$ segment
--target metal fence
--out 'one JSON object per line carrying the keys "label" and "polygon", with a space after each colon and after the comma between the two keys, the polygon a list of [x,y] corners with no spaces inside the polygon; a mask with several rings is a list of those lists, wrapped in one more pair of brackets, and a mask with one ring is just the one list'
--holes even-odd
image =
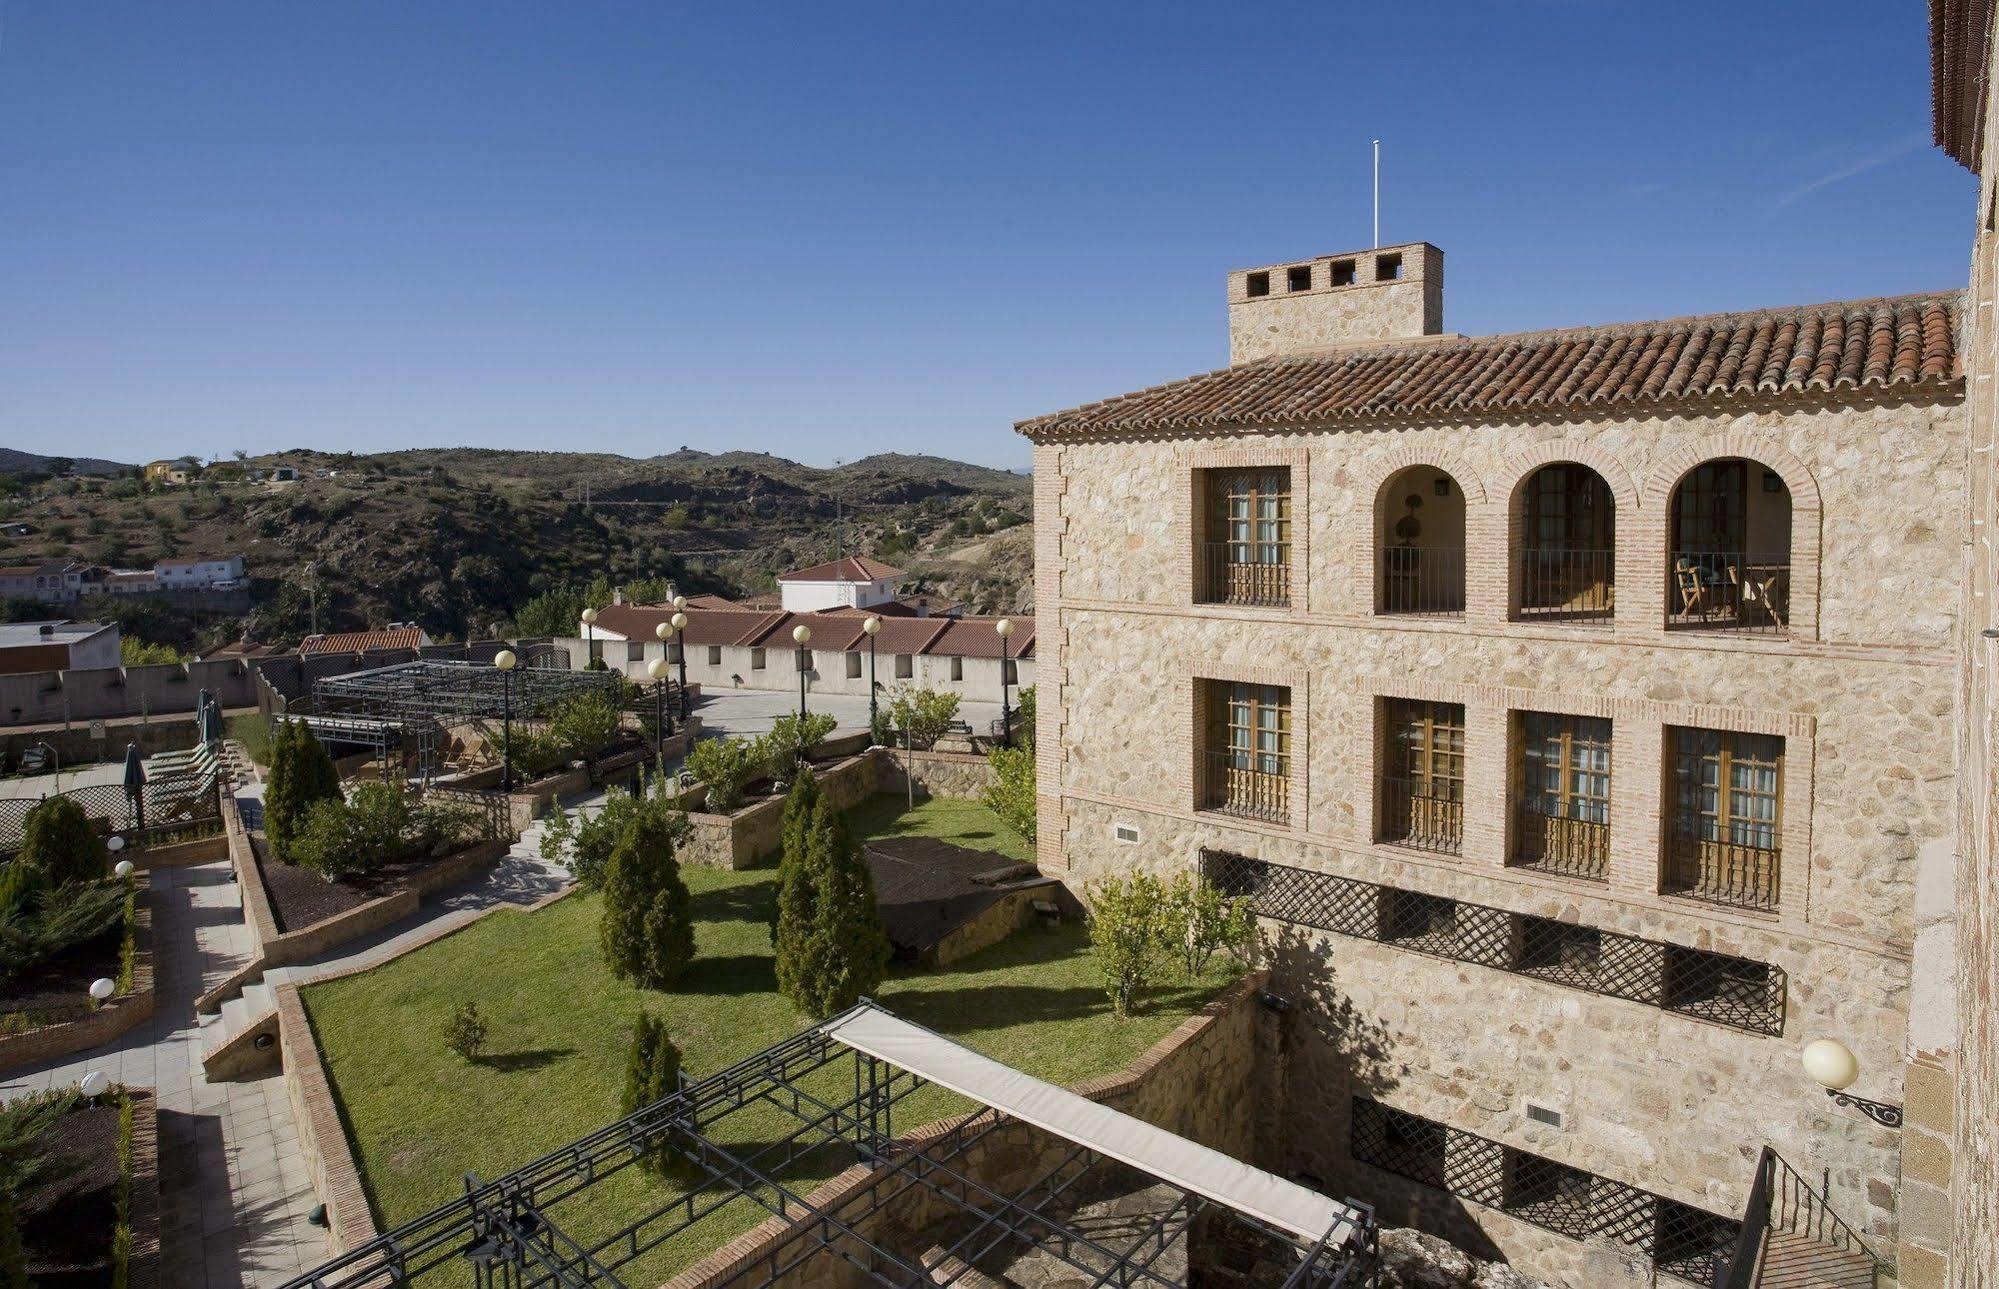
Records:
{"label": "metal fence", "polygon": [[1669,627],[1735,631],[1780,636],[1788,633],[1790,578],[1789,552],[1770,554],[1700,551],[1680,551],[1670,553],[1667,598]]}
{"label": "metal fence", "polygon": [[1288,773],[1259,767],[1264,765],[1281,766],[1286,762],[1273,754],[1260,754],[1246,750],[1234,752],[1208,752],[1202,754],[1205,767],[1203,808],[1219,813],[1277,823],[1289,822],[1290,814]]}
{"label": "metal fence", "polygon": [[1461,781],[1434,777],[1419,779],[1384,775],[1380,781],[1381,807],[1379,841],[1439,853],[1458,854],[1462,845],[1464,818]]}
{"label": "metal fence", "polygon": [[1780,968],[1752,960],[1255,859],[1227,852],[1203,851],[1202,870],[1228,894],[1251,897],[1260,916],[1391,945],[1445,959],[1471,963],[1631,1001],[1755,1033],[1778,1035],[1783,1032],[1787,978]]}
{"label": "metal fence", "polygon": [[1529,548],[1521,551],[1516,562],[1519,618],[1582,621],[1609,621],[1614,611],[1614,551],[1606,549]]}
{"label": "metal fence", "polygon": [[1823,1196],[1767,1145],[1761,1150],[1739,1235],[1715,1269],[1713,1289],[1752,1289],[1760,1285],[1809,1285],[1821,1289],[1873,1289],[1884,1280],[1885,1267],[1846,1222],[1833,1213]]}
{"label": "metal fence", "polygon": [[1601,822],[1547,814],[1521,803],[1516,807],[1515,864],[1541,871],[1603,881],[1608,875],[1608,825]]}
{"label": "metal fence", "polygon": [[1354,1098],[1349,1147],[1351,1158],[1494,1209],[1574,1240],[1606,1238],[1635,1249],[1650,1260],[1658,1272],[1701,1285],[1711,1284],[1720,1261],[1736,1242],[1741,1222],[1361,1097]]}
{"label": "metal fence", "polygon": [[1379,610],[1381,614],[1462,618],[1465,610],[1465,551],[1460,547],[1386,547],[1379,552]]}
{"label": "metal fence", "polygon": [[1242,542],[1206,542],[1201,545],[1201,595],[1204,602],[1263,607],[1285,607],[1289,605],[1290,571],[1287,549],[1273,545]]}
{"label": "metal fence", "polygon": [[175,835],[211,828],[219,823],[218,775],[212,770],[195,777],[164,776],[148,781],[136,799],[120,784],[86,784],[36,798],[0,798],[0,857],[10,856],[23,846],[27,816],[44,801],[59,795],[75,801],[101,832],[121,834],[133,845],[172,839]]}

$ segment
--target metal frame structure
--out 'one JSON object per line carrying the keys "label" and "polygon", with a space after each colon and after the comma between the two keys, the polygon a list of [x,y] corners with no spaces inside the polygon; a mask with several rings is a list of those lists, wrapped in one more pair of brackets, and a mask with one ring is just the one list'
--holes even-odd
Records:
{"label": "metal frame structure", "polygon": [[[464,1196],[292,1280],[283,1289],[355,1289],[405,1285],[457,1261],[477,1289],[620,1288],[619,1269],[739,1200],[792,1224],[731,1280],[742,1289],[766,1289],[820,1256],[839,1258],[866,1283],[901,1289],[957,1284],[977,1261],[1009,1244],[1039,1251],[1075,1267],[1091,1286],[1180,1288],[1156,1264],[1201,1219],[1241,1223],[1296,1259],[1283,1289],[1357,1289],[1375,1284],[1378,1261],[1372,1215],[1354,1204],[1361,1233],[1336,1242],[1331,1232],[1312,1244],[1075,1143],[1024,1187],[1004,1192],[980,1180],[964,1157],[981,1142],[1016,1120],[989,1107],[919,1145],[895,1139],[893,1108],[926,1084],[921,1077],[843,1044],[829,1033],[849,1012],[698,1081],[683,1077],[680,1091],[492,1182],[467,1176]],[[587,1201],[591,1186],[664,1152],[677,1158],[695,1180],[610,1235],[576,1239],[556,1220],[565,1201]],[[1171,1199],[1134,1238],[1092,1235],[1065,1220],[1061,1206],[1111,1182],[1167,1187]],[[955,1213],[935,1255],[916,1255],[875,1242],[867,1223],[899,1197],[918,1192]],[[823,1171],[827,1162],[871,1164],[873,1174],[830,1206],[811,1202],[812,1173],[798,1174],[801,1163]],[[727,1143],[730,1118],[752,1109],[780,1112],[786,1127],[742,1145]]]}

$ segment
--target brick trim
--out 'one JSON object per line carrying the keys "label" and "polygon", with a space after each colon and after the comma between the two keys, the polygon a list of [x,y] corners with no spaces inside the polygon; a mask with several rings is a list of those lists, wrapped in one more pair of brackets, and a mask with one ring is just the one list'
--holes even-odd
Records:
{"label": "brick trim", "polygon": [[1442,443],[1423,446],[1403,445],[1381,458],[1356,466],[1353,478],[1353,495],[1357,510],[1364,510],[1369,524],[1366,535],[1367,553],[1352,587],[1353,602],[1364,606],[1372,618],[1394,617],[1376,612],[1381,600],[1380,558],[1388,485],[1403,471],[1413,467],[1428,467],[1443,472],[1457,484],[1464,503],[1465,620],[1484,623],[1504,618],[1503,603],[1495,606],[1490,595],[1490,579],[1475,578],[1471,551],[1489,550],[1495,523],[1484,481],[1465,458]]}
{"label": "brick trim", "polygon": [[[1617,587],[1609,633],[1623,639],[1641,634],[1625,589],[1641,586],[1647,573],[1642,562],[1643,546],[1632,539],[1641,522],[1641,495],[1627,466],[1602,445],[1584,440],[1565,438],[1541,442],[1509,456],[1495,473],[1495,479],[1504,480],[1504,560],[1480,562],[1479,591],[1483,602],[1501,604],[1504,618],[1512,619],[1519,611],[1519,586],[1514,574],[1514,557],[1525,541],[1524,505],[1525,485],[1543,466],[1571,462],[1590,468],[1605,482],[1614,502],[1613,570]],[[1576,630],[1601,634],[1601,629],[1580,625]],[[1488,539],[1497,536],[1495,524],[1483,534]],[[1494,579],[1503,579],[1502,586],[1494,586]]]}
{"label": "brick trim", "polygon": [[1171,540],[1180,554],[1177,575],[1180,589],[1173,602],[1190,608],[1202,604],[1198,594],[1202,532],[1200,495],[1205,471],[1278,467],[1289,470],[1291,502],[1288,607],[1256,611],[1276,618],[1308,613],[1312,594],[1310,457],[1305,448],[1272,443],[1240,447],[1190,449],[1181,451],[1177,460]]}
{"label": "brick trim", "polygon": [[1289,820],[1285,827],[1299,832],[1308,829],[1310,819],[1309,772],[1311,748],[1310,672],[1302,670],[1250,667],[1203,660],[1200,675],[1183,675],[1176,681],[1177,699],[1186,718],[1181,724],[1183,743],[1173,751],[1187,790],[1185,798],[1191,810],[1205,814],[1200,756],[1205,749],[1206,715],[1203,688],[1209,682],[1233,682],[1284,687],[1291,692],[1291,745],[1288,780]]}

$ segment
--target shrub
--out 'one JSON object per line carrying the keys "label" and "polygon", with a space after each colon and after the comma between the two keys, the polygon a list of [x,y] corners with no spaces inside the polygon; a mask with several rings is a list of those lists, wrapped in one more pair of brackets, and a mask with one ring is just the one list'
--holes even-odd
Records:
{"label": "shrub", "polygon": [[[522,779],[533,779],[559,766],[569,758],[564,746],[551,732],[516,723],[511,732],[511,762],[515,774]],[[505,750],[504,731],[502,737],[503,755]]]}
{"label": "shrub", "polygon": [[109,857],[103,839],[97,835],[83,809],[72,797],[56,796],[47,798],[29,811],[24,822],[24,841],[16,863],[26,865],[53,886],[105,877]]}
{"label": "shrub", "polygon": [[766,773],[773,779],[791,774],[803,753],[824,742],[837,726],[837,718],[829,713],[809,713],[802,719],[793,713],[775,718],[771,731],[763,740],[766,750]]}
{"label": "shrub", "polygon": [[994,780],[982,795],[983,802],[1026,842],[1033,843],[1036,836],[1036,775],[1035,752],[1031,746],[994,747],[987,756]]}
{"label": "shrub", "polygon": [[1015,712],[1017,722],[1014,743],[1031,750],[1035,747],[1036,735],[1037,695],[1035,686],[1025,686],[1018,691]]}
{"label": "shrub", "polygon": [[879,918],[871,872],[861,850],[848,834],[842,815],[822,793],[813,806],[807,844],[807,861],[812,877],[815,906],[811,933],[795,974],[793,1000],[813,1015],[825,1017],[854,1006],[862,997],[876,991],[885,974],[892,949]]}
{"label": "shrub", "polygon": [[612,850],[605,872],[600,937],[606,963],[617,977],[651,989],[667,989],[677,980],[695,954],[690,897],[673,854],[674,829],[654,813],[641,811],[624,830]]}
{"label": "shrub", "polygon": [[1204,876],[1182,872],[1168,888],[1168,918],[1165,933],[1166,942],[1175,952],[1184,975],[1191,979],[1203,975],[1216,952],[1225,950],[1232,959],[1247,965],[1253,954],[1256,925],[1253,905],[1246,898],[1230,898]]}
{"label": "shrub", "polygon": [[480,1058],[488,1033],[488,1027],[475,1002],[468,1000],[460,1003],[447,1020],[443,1028],[444,1041],[448,1049],[469,1063],[476,1063]]}
{"label": "shrub", "polygon": [[72,948],[108,934],[132,910],[126,887],[114,881],[73,882],[60,886],[46,886],[30,877],[14,878],[10,870],[0,910],[0,985]]}
{"label": "shrub", "polygon": [[675,846],[683,840],[688,826],[684,817],[665,796],[634,795],[618,788],[608,789],[602,807],[593,813],[572,815],[553,804],[544,819],[540,848],[541,858],[563,864],[583,889],[596,889],[602,884],[611,853],[623,833],[643,814],[667,829]]}
{"label": "shrub", "polygon": [[1107,879],[1085,888],[1090,904],[1088,930],[1115,1017],[1126,1019],[1154,972],[1167,945],[1170,917],[1166,890],[1156,878],[1143,873]]}
{"label": "shrub", "polygon": [[285,721],[273,740],[272,764],[264,798],[264,831],[276,858],[293,863],[290,851],[292,841],[316,803],[342,800],[339,774],[326,748],[302,722]]}
{"label": "shrub", "polygon": [[745,786],[756,776],[766,771],[768,758],[764,750],[764,739],[723,738],[700,740],[687,753],[684,767],[707,786],[707,810],[716,813],[729,813],[742,804]]}
{"label": "shrub", "polygon": [[330,881],[366,868],[350,827],[352,816],[342,801],[318,801],[312,805],[302,820],[290,829],[285,861],[320,873]]}
{"label": "shrub", "polygon": [[461,802],[425,802],[414,811],[412,824],[414,837],[409,853],[425,852],[438,855],[446,854],[481,840],[486,836],[484,822],[479,812]]}
{"label": "shrub", "polygon": [[356,862],[364,868],[372,868],[411,854],[413,815],[401,785],[371,782],[357,786],[346,803],[348,835],[356,851]]}
{"label": "shrub", "polygon": [[32,1186],[60,1177],[68,1170],[50,1159],[45,1144],[57,1121],[80,1102],[80,1094],[69,1091],[22,1097],[0,1108],[0,1284],[9,1289],[25,1289],[31,1283],[27,1274],[27,1258],[20,1231],[20,1205]]}
{"label": "shrub", "polygon": [[956,693],[902,686],[893,691],[887,708],[890,724],[897,733],[890,741],[900,745],[906,738],[909,745],[918,749],[929,749],[947,730],[959,711],[960,696]]}
{"label": "shrub", "polygon": [[568,757],[593,761],[617,739],[620,727],[621,712],[608,694],[591,692],[569,696],[557,704],[550,715],[548,733]]}
{"label": "shrub", "polygon": [[[642,1011],[635,1025],[630,1048],[626,1080],[621,1102],[621,1114],[627,1117],[678,1092],[682,1055],[669,1035],[663,1022]],[[641,1170],[656,1176],[682,1176],[686,1171],[681,1157],[661,1135],[638,1160]]]}

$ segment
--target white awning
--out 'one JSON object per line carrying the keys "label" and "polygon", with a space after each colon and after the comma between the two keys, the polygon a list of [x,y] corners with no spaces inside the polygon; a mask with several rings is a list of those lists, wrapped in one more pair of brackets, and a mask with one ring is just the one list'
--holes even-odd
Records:
{"label": "white awning", "polygon": [[1354,1210],[1327,1197],[1005,1065],[877,1008],[863,1007],[827,1025],[825,1033],[836,1041],[1179,1187],[1271,1225],[1312,1244],[1330,1232],[1335,1247],[1361,1228]]}

